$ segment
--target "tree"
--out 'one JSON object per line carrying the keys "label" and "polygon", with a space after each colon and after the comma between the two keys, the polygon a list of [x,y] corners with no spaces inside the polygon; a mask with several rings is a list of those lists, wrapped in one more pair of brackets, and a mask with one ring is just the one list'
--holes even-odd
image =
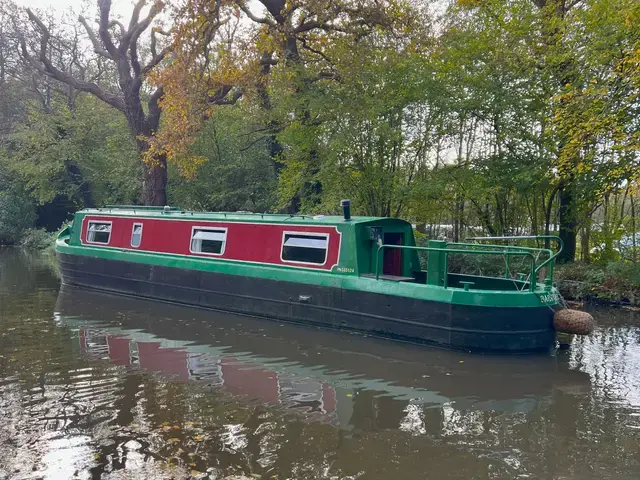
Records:
{"label": "tree", "polygon": [[15,124],[24,119],[24,101],[32,97],[31,92],[26,89],[20,80],[22,63],[18,54],[17,41],[12,28],[12,20],[15,16],[17,8],[12,2],[5,0],[0,0],[0,148],[5,142],[7,137],[11,132]]}
{"label": "tree", "polygon": [[[204,159],[189,154],[189,147],[199,130],[203,120],[215,114],[217,104],[234,104],[241,98],[247,102],[254,102],[262,108],[262,133],[269,146],[277,175],[283,167],[280,158],[283,149],[277,137],[285,124],[274,113],[274,105],[271,98],[270,79],[274,73],[289,76],[290,88],[306,99],[304,93],[315,81],[335,78],[331,58],[326,55],[326,47],[336,40],[346,43],[348,38],[355,42],[375,32],[377,28],[393,28],[411,19],[403,3],[392,0],[368,4],[349,0],[332,1],[303,0],[287,3],[283,0],[261,0],[265,16],[253,13],[245,0],[236,0],[223,3],[210,0],[189,0],[183,11],[181,24],[175,29],[174,42],[178,47],[172,65],[158,75],[158,82],[166,86],[162,104],[165,110],[167,128],[153,140],[159,151],[165,154],[189,175]],[[299,102],[293,114],[301,121],[313,123],[304,104]],[[240,35],[239,20],[243,15],[254,23],[254,28],[244,36]]]}
{"label": "tree", "polygon": [[21,51],[24,58],[33,68],[42,74],[76,90],[89,93],[121,112],[126,118],[129,130],[136,143],[140,159],[143,165],[141,202],[148,205],[166,205],[166,187],[167,179],[166,156],[161,154],[153,157],[145,155],[149,149],[149,141],[159,129],[162,110],[159,104],[164,89],[160,85],[146,96],[145,81],[150,73],[159,66],[171,51],[171,45],[159,50],[157,35],[163,31],[155,26],[151,30],[149,55],[140,54],[142,34],[149,29],[158,15],[164,8],[163,1],[156,0],[151,4],[146,17],[140,16],[148,0],[137,0],[128,27],[110,16],[111,0],[98,0],[98,28],[96,33],[87,20],[80,16],[79,21],[83,26],[100,62],[107,62],[114,70],[117,77],[116,85],[101,85],[85,76],[87,65],[75,65],[66,71],[58,67],[51,59],[53,37],[51,31],[32,10],[27,9],[28,18],[35,27],[34,37],[39,37],[39,41],[27,41],[26,34],[21,36]]}
{"label": "tree", "polygon": [[13,190],[4,190],[0,180],[0,245],[20,243],[22,232],[34,225],[36,218],[33,203],[24,193]]}
{"label": "tree", "polygon": [[23,188],[37,204],[42,205],[63,201],[73,209],[119,203],[129,204],[139,198],[139,164],[136,160],[136,144],[130,137],[127,124],[119,113],[93,96],[82,94],[77,98],[73,109],[68,108],[65,97],[54,93],[49,112],[43,111],[35,101],[28,103],[28,114],[25,121],[15,126],[7,141],[6,158],[0,155],[0,168],[20,179]]}
{"label": "tree", "polygon": [[[301,207],[304,211],[336,209],[340,199],[349,196],[354,202],[355,211],[370,215],[399,216],[408,211],[410,197],[420,170],[426,169],[440,112],[434,99],[436,92],[428,61],[409,43],[402,49],[390,35],[380,32],[361,40],[355,45],[348,41],[335,41],[324,49],[333,59],[333,70],[338,80],[324,79],[311,83],[302,91],[291,89],[289,80],[280,76],[273,79],[271,89],[283,127],[278,139],[287,147],[281,156],[284,167],[280,180],[281,204],[286,204],[297,192],[301,192]],[[307,115],[286,119],[290,111],[304,111]],[[312,189],[314,182],[322,184],[321,196]]]}
{"label": "tree", "polygon": [[[206,161],[198,167],[193,178],[187,178],[178,174],[169,176],[169,189],[171,202],[188,209],[222,211],[246,211],[263,212],[272,211],[276,202],[277,183],[268,143],[260,131],[260,118],[255,114],[256,107],[246,109],[245,105],[217,107],[216,114],[205,122],[190,149],[194,155],[204,157]],[[170,174],[176,166],[170,163],[169,168]]]}

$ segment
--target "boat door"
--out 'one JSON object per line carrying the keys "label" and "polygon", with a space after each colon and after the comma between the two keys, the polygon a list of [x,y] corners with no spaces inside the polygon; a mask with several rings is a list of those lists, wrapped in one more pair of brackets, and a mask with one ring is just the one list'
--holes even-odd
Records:
{"label": "boat door", "polygon": [[[403,274],[403,249],[385,248],[383,254],[383,275],[402,276]],[[385,245],[404,245],[404,233],[392,232],[385,232],[384,235],[383,241]]]}

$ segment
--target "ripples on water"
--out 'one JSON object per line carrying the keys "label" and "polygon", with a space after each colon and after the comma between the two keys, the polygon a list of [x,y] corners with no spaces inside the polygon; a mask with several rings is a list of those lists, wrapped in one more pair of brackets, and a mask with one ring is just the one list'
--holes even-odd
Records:
{"label": "ripples on water", "polygon": [[553,356],[521,357],[473,356],[345,334],[298,327],[246,317],[185,308],[64,288],[58,293],[59,282],[45,262],[13,250],[0,251],[0,411],[3,427],[0,431],[0,478],[181,478],[370,479],[474,478],[635,479],[640,477],[640,340],[635,313],[609,309],[594,312],[601,326],[592,337],[573,339],[570,348]]}

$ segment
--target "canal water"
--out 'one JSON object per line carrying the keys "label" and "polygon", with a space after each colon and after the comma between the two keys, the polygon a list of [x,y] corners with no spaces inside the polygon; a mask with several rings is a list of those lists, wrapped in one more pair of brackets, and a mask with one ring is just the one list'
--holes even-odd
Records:
{"label": "canal water", "polygon": [[0,479],[139,478],[288,479],[639,479],[640,467],[640,314],[620,309],[594,310],[600,328],[589,338],[573,338],[569,347],[550,355],[519,357],[475,356],[246,317],[63,288],[49,262],[14,249],[0,250]]}

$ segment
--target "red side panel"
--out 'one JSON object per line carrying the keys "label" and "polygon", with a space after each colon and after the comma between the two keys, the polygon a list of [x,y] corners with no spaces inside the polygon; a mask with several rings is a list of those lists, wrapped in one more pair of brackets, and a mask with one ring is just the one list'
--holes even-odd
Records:
{"label": "red side panel", "polygon": [[[86,216],[83,222],[81,234],[82,244],[86,243],[88,221],[107,221],[112,222],[110,242],[106,247],[193,256],[200,256],[226,260],[237,260],[258,263],[295,266],[328,270],[338,264],[340,245],[340,233],[333,226],[316,226],[289,224],[266,224],[231,222],[213,222],[182,219],[157,219],[108,216]],[[299,264],[281,261],[281,251],[284,232],[309,233],[324,233],[329,235],[329,248],[325,265]],[[227,234],[225,250],[222,256],[213,256],[190,252],[190,243],[193,226],[227,228]],[[143,228],[140,248],[131,248],[131,235],[134,223],[143,223]]]}

